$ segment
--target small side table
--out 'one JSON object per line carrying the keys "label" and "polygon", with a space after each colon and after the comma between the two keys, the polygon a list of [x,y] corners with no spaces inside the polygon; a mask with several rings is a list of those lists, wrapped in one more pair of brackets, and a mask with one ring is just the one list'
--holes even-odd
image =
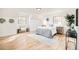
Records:
{"label": "small side table", "polygon": [[73,30],[73,31],[70,29],[68,29],[66,33],[65,46],[66,51],[68,47],[69,37],[75,38],[74,39],[75,42],[76,40],[75,46],[75,50],[77,50],[77,34],[76,30]]}
{"label": "small side table", "polygon": [[17,29],[17,33],[20,33],[21,29]]}
{"label": "small side table", "polygon": [[30,32],[30,29],[28,28],[26,28],[26,32]]}
{"label": "small side table", "polygon": [[57,34],[64,34],[64,27],[56,27]]}
{"label": "small side table", "polygon": [[23,31],[21,29],[17,29],[17,33],[29,32],[30,30],[31,29],[27,28]]}

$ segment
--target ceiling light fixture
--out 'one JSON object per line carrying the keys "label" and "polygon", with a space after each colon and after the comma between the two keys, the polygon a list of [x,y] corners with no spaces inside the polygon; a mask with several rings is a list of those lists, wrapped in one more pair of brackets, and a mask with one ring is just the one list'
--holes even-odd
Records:
{"label": "ceiling light fixture", "polygon": [[36,8],[37,11],[40,11],[42,9],[40,8]]}

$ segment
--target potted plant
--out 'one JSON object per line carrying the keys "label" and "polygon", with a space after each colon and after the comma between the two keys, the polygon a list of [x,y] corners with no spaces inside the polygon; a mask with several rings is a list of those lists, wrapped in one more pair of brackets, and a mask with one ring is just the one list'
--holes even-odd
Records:
{"label": "potted plant", "polygon": [[75,17],[72,13],[72,15],[67,14],[66,18],[65,16],[67,22],[67,26],[68,25],[70,29],[74,29],[74,25],[73,27],[74,23],[74,19]]}

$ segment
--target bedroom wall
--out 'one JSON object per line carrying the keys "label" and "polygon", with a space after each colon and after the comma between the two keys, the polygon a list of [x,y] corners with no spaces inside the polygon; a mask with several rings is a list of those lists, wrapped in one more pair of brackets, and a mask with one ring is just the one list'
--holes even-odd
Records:
{"label": "bedroom wall", "polygon": [[[26,27],[29,27],[31,31],[35,30],[39,26],[41,22],[40,19],[39,19],[40,17],[37,14],[34,14],[27,11],[27,12],[25,12],[26,10],[22,10],[23,9],[9,8],[9,9],[7,8],[0,9],[0,17],[5,19],[6,21],[5,23],[2,24],[0,24],[0,37],[2,37],[2,36],[14,35],[14,34],[17,34],[17,30],[20,27],[18,23],[18,19],[19,19],[19,17],[24,17],[25,19],[26,24],[23,23],[21,24],[23,26],[23,25],[26,25]],[[8,22],[11,17],[13,19],[15,20],[15,23],[11,24]],[[28,13],[27,12],[28,12]],[[32,16],[32,17],[31,16]]]}
{"label": "bedroom wall", "polygon": [[75,16],[75,9],[69,8],[71,9],[57,9],[50,12],[48,12],[40,15],[42,16],[41,19],[43,23],[44,23],[44,22],[46,18],[47,17],[48,17],[50,21],[49,20],[49,24],[53,24],[55,26],[63,26],[65,30],[64,31],[65,34],[67,30],[68,29],[67,24],[65,20],[66,20],[65,17],[67,14],[74,14]]}
{"label": "bedroom wall", "polygon": [[[2,17],[6,19],[6,22],[4,24],[0,24],[0,36],[3,36],[16,34],[17,30],[18,27],[19,29],[18,23],[18,19],[21,15],[22,16],[26,18],[26,27],[29,27],[31,31],[35,30],[38,26],[42,25],[44,20],[47,18],[45,17],[49,17],[50,21],[51,24],[53,21],[52,22],[53,16],[64,16],[68,13],[69,14],[70,12],[70,14],[74,13],[74,9],[59,9],[53,10],[49,11],[51,10],[47,11],[44,12],[44,10],[40,13],[41,12],[37,13],[38,12],[34,11],[34,9],[27,9],[29,10],[25,9],[20,9],[22,8],[19,9],[15,8],[11,8],[7,9],[9,8],[3,8],[5,9],[0,9],[0,17]],[[8,19],[10,18],[14,18],[15,19],[15,23],[13,24],[8,23]]]}
{"label": "bedroom wall", "polygon": [[42,17],[38,14],[33,14],[29,16],[29,25],[30,31],[35,31],[37,28],[38,27],[42,25],[42,20],[40,18]]}
{"label": "bedroom wall", "polygon": [[47,16],[50,20],[50,23],[52,21],[53,23],[52,19],[53,21],[54,17],[61,17],[66,18],[64,17],[68,14],[75,14],[75,9],[69,8],[71,9],[57,9],[53,11],[42,14],[41,13],[42,18],[41,19],[45,20]]}
{"label": "bedroom wall", "polygon": [[[11,9],[12,10],[8,9],[0,9],[1,15],[0,13],[0,18],[3,18],[7,21],[5,23],[1,24],[0,25],[0,37],[6,36],[13,35],[17,33],[18,24],[16,23],[18,22],[17,17],[18,16],[16,12],[15,11],[17,10]],[[15,22],[13,23],[9,23],[9,19],[14,19]]]}
{"label": "bedroom wall", "polygon": [[[17,21],[18,23],[16,16],[17,18],[17,14],[16,14],[14,9],[8,10],[10,9],[0,9],[1,15],[0,13],[0,18],[4,18],[6,21],[2,24],[0,24],[0,37],[11,35],[13,35],[17,33],[17,30],[16,30],[18,26],[17,25]],[[9,19],[14,19],[14,23],[9,23]]]}
{"label": "bedroom wall", "polygon": [[[7,17],[2,17],[7,20],[4,22],[6,23],[0,24],[0,37],[11,35],[13,35],[17,33],[17,29],[16,31],[17,27],[17,20],[15,18]],[[11,19],[9,18],[14,19],[15,22],[13,23],[9,23],[9,19]]]}

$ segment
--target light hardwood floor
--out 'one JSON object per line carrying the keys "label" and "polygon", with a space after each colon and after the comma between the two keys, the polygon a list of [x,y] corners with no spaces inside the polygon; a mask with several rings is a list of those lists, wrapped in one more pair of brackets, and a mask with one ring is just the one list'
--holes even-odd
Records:
{"label": "light hardwood floor", "polygon": [[[57,45],[57,43],[53,45],[50,46],[44,43],[42,43],[36,40],[33,40],[34,38],[30,38],[28,35],[28,34],[30,34],[30,33],[21,33],[21,34],[17,34],[17,35],[9,36],[9,37],[3,37],[3,38],[0,38],[0,50],[65,50],[65,35],[60,35],[60,34],[58,34],[53,37],[52,40],[57,40],[57,42],[59,42],[59,44]],[[74,49],[74,43],[70,42],[68,48],[70,50]],[[27,38],[29,39],[27,40]],[[28,36],[28,37],[27,36]],[[28,37],[29,37],[29,38]]]}

